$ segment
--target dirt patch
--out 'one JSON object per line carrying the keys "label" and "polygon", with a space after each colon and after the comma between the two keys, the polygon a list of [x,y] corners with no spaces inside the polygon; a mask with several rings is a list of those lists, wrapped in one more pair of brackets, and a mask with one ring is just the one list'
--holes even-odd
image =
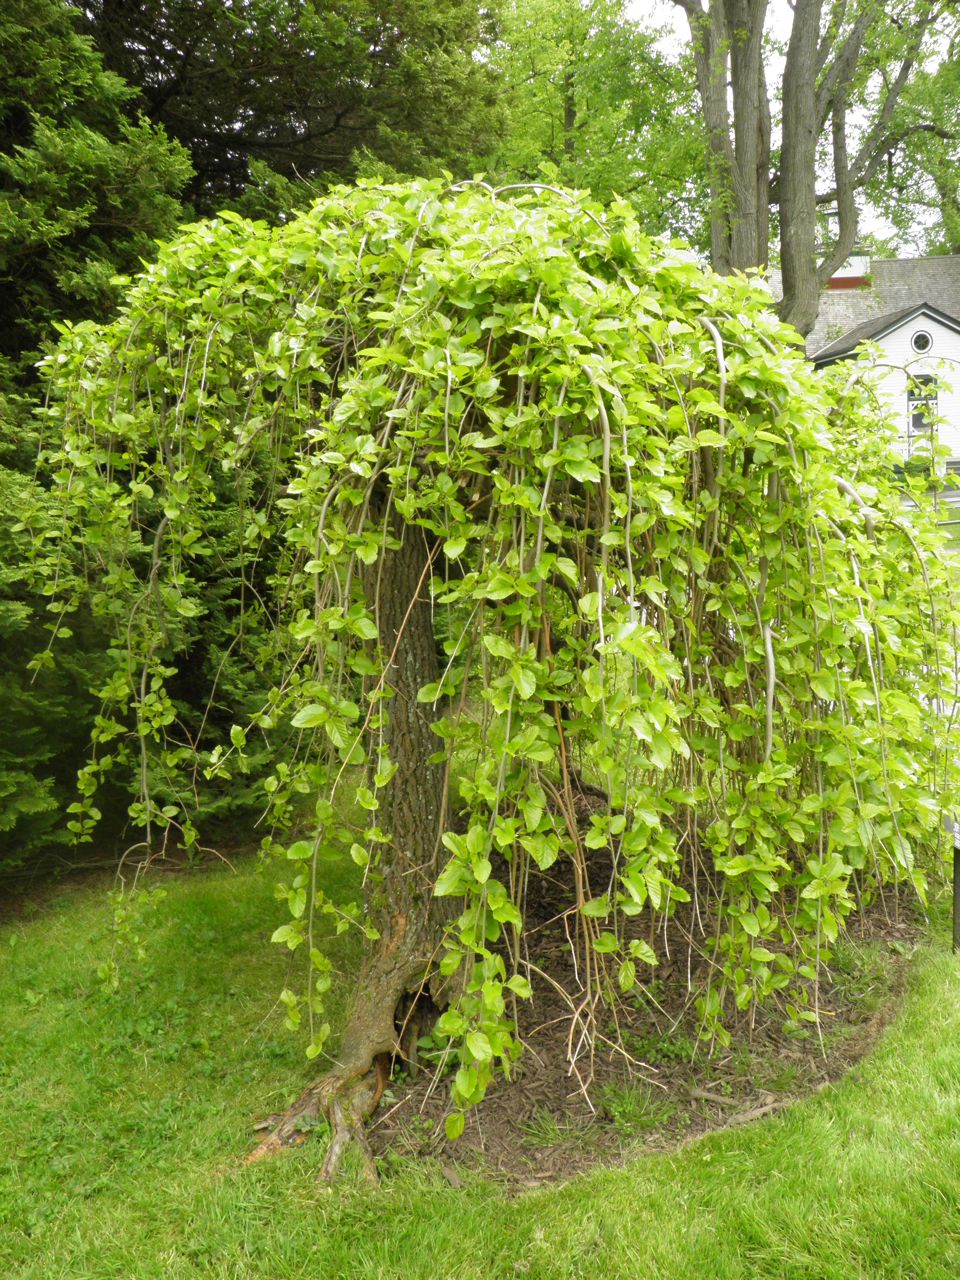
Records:
{"label": "dirt patch", "polygon": [[710,1131],[753,1121],[821,1088],[843,1075],[866,1054],[898,1007],[908,958],[919,936],[919,923],[902,912],[897,921],[875,908],[858,919],[854,934],[836,946],[830,968],[822,974],[817,996],[821,1027],[786,1030],[783,1009],[763,1008],[733,1027],[732,1045],[709,1055],[697,1039],[698,1024],[688,996],[685,972],[665,966],[650,995],[625,1006],[619,1015],[621,1040],[634,1062],[602,1045],[591,1064],[577,1063],[581,1077],[593,1074],[586,1091],[569,1065],[570,1009],[548,990],[521,1009],[521,1031],[526,1050],[511,1081],[497,1080],[481,1106],[468,1115],[464,1135],[455,1143],[446,1142],[443,1122],[449,1110],[448,1082],[421,1070],[412,1081],[401,1076],[389,1089],[370,1128],[371,1147],[384,1173],[410,1157],[436,1159],[455,1186],[465,1170],[478,1170],[518,1190],[569,1178],[598,1164],[614,1164],[640,1153],[672,1150]]}

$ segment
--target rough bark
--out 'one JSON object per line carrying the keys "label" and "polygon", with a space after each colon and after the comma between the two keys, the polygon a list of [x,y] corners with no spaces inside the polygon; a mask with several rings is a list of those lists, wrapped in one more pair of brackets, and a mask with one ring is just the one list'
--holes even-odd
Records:
{"label": "rough bark", "polygon": [[766,266],[768,256],[769,214],[770,120],[763,66],[763,30],[768,0],[726,0],[731,89],[732,93],[735,167],[733,177],[735,200],[731,221],[731,264],[735,270]]}
{"label": "rough bark", "polygon": [[687,14],[698,87],[706,125],[709,154],[707,159],[709,172],[711,207],[710,218],[712,263],[717,272],[728,273],[733,269],[730,227],[730,215],[733,205],[733,168],[736,162],[730,137],[730,121],[727,97],[726,23],[723,5],[716,2],[705,11],[697,0],[676,0]]}
{"label": "rough bark", "polygon": [[307,1089],[247,1160],[255,1160],[301,1141],[304,1128],[322,1115],[329,1120],[332,1137],[323,1174],[331,1178],[351,1141],[367,1155],[367,1175],[375,1179],[362,1127],[379,1102],[391,1058],[399,1053],[402,1024],[396,1014],[403,997],[422,991],[439,941],[442,924],[441,907],[433,896],[445,817],[445,766],[428,762],[442,745],[431,729],[432,711],[417,702],[418,689],[440,677],[429,590],[433,550],[424,531],[393,521],[401,546],[385,554],[366,581],[367,597],[376,614],[380,646],[388,662],[384,687],[389,692],[386,743],[397,770],[384,794],[381,822],[392,838],[383,855],[376,889],[367,904],[368,917],[381,936],[364,957],[354,992],[339,1052],[331,1070]]}
{"label": "rough bark", "polygon": [[[856,193],[869,183],[899,138],[894,125],[894,110],[918,60],[927,33],[943,11],[936,0],[920,0],[910,22],[892,22],[884,35],[888,48],[878,48],[886,8],[876,0],[860,0],[856,6],[834,0],[825,16],[823,0],[795,0],[783,75],[781,169],[771,176],[770,101],[764,74],[762,38],[768,0],[674,0],[686,13],[709,143],[712,263],[722,273],[764,266],[767,262],[769,206],[779,211],[783,292],[780,315],[806,335],[816,322],[822,285],[852,251],[859,231]],[[868,55],[883,74],[885,88],[865,129],[861,110],[852,109],[851,84],[865,78],[862,59]],[[817,146],[830,123],[833,167],[833,189],[817,193]],[[817,205],[836,202],[835,236],[818,248]],[[848,124],[856,119],[859,144],[851,154]]]}
{"label": "rough bark", "polygon": [[810,177],[814,173],[819,132],[815,96],[822,0],[796,0],[783,80],[781,167],[779,185],[781,262],[783,294],[780,316],[805,334],[811,330],[818,314],[820,285],[816,267],[817,202],[815,186]]}
{"label": "rough bark", "polygon": [[770,118],[762,57],[762,33],[768,0],[717,0],[704,9],[698,0],[676,0],[687,14],[699,90],[707,129],[711,194],[711,256],[714,267],[723,274],[766,264],[769,227]]}

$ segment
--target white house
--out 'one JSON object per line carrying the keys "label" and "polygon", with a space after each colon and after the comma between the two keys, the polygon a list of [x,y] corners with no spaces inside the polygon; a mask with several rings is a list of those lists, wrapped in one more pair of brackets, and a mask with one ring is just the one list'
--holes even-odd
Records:
{"label": "white house", "polygon": [[960,319],[925,301],[893,312],[869,318],[811,354],[814,364],[820,367],[856,356],[869,342],[876,372],[874,382],[879,396],[902,426],[901,449],[904,458],[929,456],[933,442],[949,450],[948,469],[960,471]]}
{"label": "white house", "polygon": [[[937,441],[949,450],[948,470],[960,472],[960,254],[908,259],[873,258],[858,252],[831,278],[822,294],[818,319],[806,342],[807,354],[818,367],[855,356],[869,342],[876,354],[876,386],[895,419],[902,423],[902,450],[905,458],[929,449],[932,419],[937,419]],[[775,297],[781,296],[779,273],[772,269],[768,280]],[[954,490],[950,497],[960,498],[960,490]]]}

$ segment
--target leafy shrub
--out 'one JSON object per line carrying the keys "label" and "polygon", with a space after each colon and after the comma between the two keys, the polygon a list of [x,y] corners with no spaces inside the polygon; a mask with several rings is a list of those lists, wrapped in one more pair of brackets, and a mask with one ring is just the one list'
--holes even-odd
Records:
{"label": "leafy shrub", "polygon": [[[370,938],[450,897],[440,971],[461,993],[438,1023],[460,1057],[453,1095],[462,1106],[480,1099],[495,1066],[518,1053],[509,1002],[531,991],[518,940],[541,871],[566,869],[579,950],[576,1043],[588,1045],[602,1007],[658,963],[653,922],[679,916],[712,975],[698,993],[703,1037],[725,1037],[729,1011],[775,995],[796,1024],[813,1020],[804,983],[858,901],[880,883],[905,882],[922,895],[939,850],[941,808],[957,796],[943,708],[955,691],[953,572],[932,518],[903,510],[892,472],[891,437],[848,372],[811,371],[753,283],[708,274],[686,252],[645,240],[626,205],[605,211],[567,193],[530,189],[505,199],[480,183],[340,188],[279,229],[226,217],[191,228],[136,282],[116,323],[70,329],[50,364],[57,487],[66,529],[86,547],[86,582],[60,576],[61,592],[85,593],[115,655],[88,792],[111,760],[143,787],[133,815],[151,832],[188,826],[196,779],[241,767],[253,740],[273,763],[265,785],[292,918],[274,936],[294,949],[309,939],[315,911],[358,923]],[[397,877],[396,824],[413,803],[395,790],[398,763],[409,787],[454,762],[461,809],[425,834],[417,878]],[[330,902],[323,892],[323,860],[350,856],[367,871],[365,908]],[[415,697],[433,728],[427,754],[399,763],[389,736]],[[423,564],[395,642],[379,626],[403,554]],[[205,727],[176,733],[175,689],[189,679],[210,689]],[[429,592],[436,653],[409,656],[401,644],[406,621]],[[330,977],[308,946],[313,1055],[329,1031],[317,1018]],[[307,803],[314,827],[306,840],[282,836]],[[292,1026],[302,1001],[285,991]]]}

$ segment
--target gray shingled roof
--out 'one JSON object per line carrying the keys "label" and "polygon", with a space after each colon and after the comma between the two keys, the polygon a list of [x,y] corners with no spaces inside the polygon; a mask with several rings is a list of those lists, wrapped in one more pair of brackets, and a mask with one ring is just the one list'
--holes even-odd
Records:
{"label": "gray shingled roof", "polygon": [[960,316],[960,255],[942,255],[925,258],[907,259],[870,258],[870,282],[867,287],[823,291],[817,325],[808,337],[807,351],[817,352],[852,329],[876,317],[886,316],[909,307],[929,304],[952,316]]}
{"label": "gray shingled roof", "polygon": [[[828,289],[822,293],[817,323],[807,339],[806,348],[809,353],[818,352],[859,326],[876,318],[884,318],[904,309],[928,304],[951,316],[960,316],[960,253],[921,258],[905,259],[870,258],[869,282],[860,288]],[[775,299],[782,296],[779,272],[773,267],[767,275]]]}
{"label": "gray shingled roof", "polygon": [[816,365],[825,365],[853,354],[860,345],[871,340],[878,340],[912,318],[922,314],[960,332],[960,320],[928,303],[924,302],[897,311],[874,317],[863,322],[820,350],[814,351],[810,357]]}

